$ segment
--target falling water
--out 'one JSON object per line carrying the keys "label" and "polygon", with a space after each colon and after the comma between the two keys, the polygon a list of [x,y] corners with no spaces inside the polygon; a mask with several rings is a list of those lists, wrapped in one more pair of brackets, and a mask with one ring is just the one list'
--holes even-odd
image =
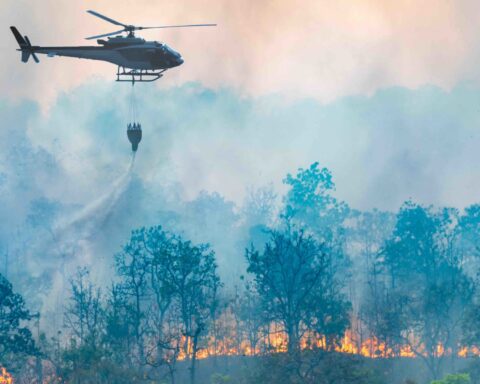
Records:
{"label": "falling water", "polygon": [[95,256],[92,250],[93,240],[109,217],[115,210],[121,197],[125,194],[131,181],[135,159],[135,153],[133,153],[127,169],[112,185],[105,193],[77,212],[71,217],[59,223],[53,228],[51,238],[46,240],[34,247],[36,254],[50,253],[54,255],[55,262],[47,266],[44,259],[40,260],[34,256],[33,264],[41,263],[44,276],[50,281],[50,289],[42,294],[42,313],[51,313],[53,322],[61,322],[62,320],[59,316],[63,313],[63,309],[66,298],[67,283],[66,276],[72,274],[74,268],[91,264]]}
{"label": "falling water", "polygon": [[65,222],[60,224],[54,231],[56,239],[61,238],[71,233],[74,240],[84,240],[94,237],[96,233],[102,225],[114,210],[120,198],[126,190],[131,180],[132,172],[135,159],[135,153],[133,153],[130,164],[125,173],[113,183],[112,187],[104,194],[86,206]]}

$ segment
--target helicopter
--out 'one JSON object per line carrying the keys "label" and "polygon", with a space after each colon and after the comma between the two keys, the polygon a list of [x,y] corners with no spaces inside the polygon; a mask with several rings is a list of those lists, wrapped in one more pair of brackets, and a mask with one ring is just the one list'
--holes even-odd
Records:
{"label": "helicopter", "polygon": [[[153,29],[197,27],[213,27],[217,24],[197,24],[145,27],[126,24],[117,21],[92,10],[87,10],[88,13],[112,24],[122,26],[120,30],[95,36],[87,37],[86,40],[97,39],[98,46],[55,46],[49,47],[33,46],[27,36],[22,36],[15,26],[9,27],[20,47],[21,57],[22,62],[27,63],[31,55],[35,62],[40,63],[37,54],[45,54],[49,57],[62,56],[104,61],[112,63],[117,65],[116,81],[137,82],[151,82],[160,79],[165,71],[183,64],[184,60],[180,54],[165,44],[157,41],[147,41],[135,36],[135,31]],[[126,36],[120,35],[127,32]],[[109,38],[104,41],[105,36]]]}

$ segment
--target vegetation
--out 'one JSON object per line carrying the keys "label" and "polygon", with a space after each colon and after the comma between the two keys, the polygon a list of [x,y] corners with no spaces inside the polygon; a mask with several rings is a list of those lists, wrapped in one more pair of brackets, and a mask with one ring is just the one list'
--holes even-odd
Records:
{"label": "vegetation", "polygon": [[431,384],[467,384],[471,383],[470,378],[468,374],[457,374],[455,375],[448,375],[444,378],[445,379],[432,381]]}
{"label": "vegetation", "polygon": [[11,284],[4,276],[0,274],[0,362],[8,368],[12,370],[19,370],[28,356],[35,356],[38,352],[36,348],[29,328],[25,326],[25,322],[29,321],[34,317],[26,307],[24,300],[20,294],[14,292]]}
{"label": "vegetation", "polygon": [[[217,196],[201,195],[202,209],[193,209],[187,219],[196,226],[215,226],[215,233],[239,227],[245,242],[228,256],[244,254],[244,267],[238,270],[239,280],[220,280],[218,250],[229,252],[224,248],[189,240],[182,231],[167,230],[158,225],[136,229],[114,258],[112,280],[100,282],[94,278],[94,269],[80,267],[70,279],[63,308],[63,327],[39,329],[35,345],[31,330],[37,324],[21,296],[13,292],[11,283],[0,274],[0,363],[26,382],[99,383],[287,383],[391,383],[389,362],[404,357],[424,365],[428,378],[419,379],[433,383],[468,383],[476,378],[475,373],[443,376],[447,372],[459,372],[458,359],[477,353],[480,342],[480,283],[477,277],[480,252],[480,206],[474,205],[462,212],[449,208],[436,208],[406,201],[396,214],[374,210],[369,212],[355,211],[333,196],[334,186],[331,173],[316,163],[284,178],[288,190],[279,209],[274,209],[275,196],[266,190],[251,194],[241,222],[234,209]],[[221,371],[218,358],[232,356],[239,359],[236,371]],[[201,367],[206,358],[213,363],[207,372]]]}

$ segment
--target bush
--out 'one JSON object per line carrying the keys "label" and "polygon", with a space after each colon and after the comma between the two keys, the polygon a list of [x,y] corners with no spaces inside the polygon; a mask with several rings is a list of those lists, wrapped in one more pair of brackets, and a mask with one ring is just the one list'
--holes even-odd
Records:
{"label": "bush", "polygon": [[469,384],[471,383],[469,374],[456,374],[454,375],[448,375],[444,378],[445,379],[432,381],[431,384]]}
{"label": "bush", "polygon": [[226,375],[218,374],[220,373],[216,373],[211,376],[211,384],[228,384],[232,382],[230,376]]}
{"label": "bush", "polygon": [[282,384],[286,383],[293,384],[382,384],[385,382],[382,374],[366,367],[362,358],[357,356],[328,352],[322,350],[304,351],[293,355],[287,353],[265,356],[259,359],[246,382],[253,384],[265,383],[272,384]]}

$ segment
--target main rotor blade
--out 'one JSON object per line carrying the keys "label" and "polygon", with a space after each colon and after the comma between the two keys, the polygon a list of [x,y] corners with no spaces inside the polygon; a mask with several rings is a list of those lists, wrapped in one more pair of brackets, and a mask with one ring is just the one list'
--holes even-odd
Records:
{"label": "main rotor blade", "polygon": [[138,30],[153,29],[173,28],[193,27],[206,27],[217,26],[217,24],[191,24],[187,25],[173,25],[165,26],[145,27],[137,27]]}
{"label": "main rotor blade", "polygon": [[85,38],[87,40],[97,39],[98,38],[110,36],[119,34],[124,32],[124,29],[114,32],[98,35],[93,36]]}
{"label": "main rotor blade", "polygon": [[112,19],[97,12],[92,10],[87,10],[87,12],[106,21],[116,25],[118,25],[126,27],[126,25],[122,23]]}

